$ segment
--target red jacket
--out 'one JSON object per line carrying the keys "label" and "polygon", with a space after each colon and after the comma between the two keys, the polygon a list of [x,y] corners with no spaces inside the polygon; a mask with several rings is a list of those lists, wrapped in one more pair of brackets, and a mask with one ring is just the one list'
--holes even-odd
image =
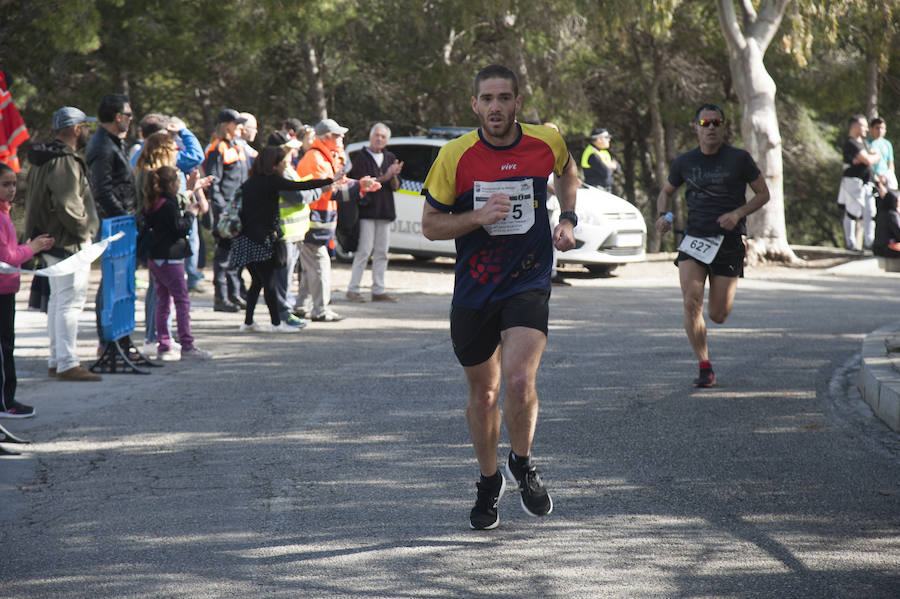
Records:
{"label": "red jacket", "polygon": [[20,169],[17,154],[18,147],[29,138],[29,134],[22,118],[14,103],[8,90],[4,74],[0,70],[0,162],[7,163],[17,174]]}

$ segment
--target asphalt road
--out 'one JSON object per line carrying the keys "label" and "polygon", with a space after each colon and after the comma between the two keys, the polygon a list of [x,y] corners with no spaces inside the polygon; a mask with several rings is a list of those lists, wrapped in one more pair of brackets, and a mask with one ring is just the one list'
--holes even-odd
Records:
{"label": "asphalt road", "polygon": [[[399,304],[333,304],[349,317],[341,323],[313,323],[299,335],[238,334],[239,315],[212,313],[208,296],[195,300],[194,329],[198,344],[218,356],[208,365],[170,363],[150,375],[107,375],[101,383],[66,384],[46,378],[44,316],[18,307],[19,399],[37,406],[36,419],[2,422],[9,430],[34,440],[22,457],[0,458],[0,598],[164,598],[675,597],[900,597],[900,437],[875,419],[854,388],[862,337],[900,315],[900,277],[861,267],[752,269],[740,284],[734,312],[724,326],[710,326],[710,348],[720,386],[705,391],[690,388],[697,368],[682,328],[681,303],[675,268],[661,258],[598,280],[572,271],[573,287],[555,287],[551,301],[551,332],[538,381],[542,404],[533,456],[554,496],[555,512],[540,521],[524,515],[512,491],[501,501],[501,527],[493,532],[468,530],[477,469],[464,422],[465,382],[450,348],[447,318],[453,271],[446,265],[392,260],[388,283]],[[90,312],[83,317],[83,355],[93,352]],[[343,290],[349,269],[337,266],[335,287]]]}

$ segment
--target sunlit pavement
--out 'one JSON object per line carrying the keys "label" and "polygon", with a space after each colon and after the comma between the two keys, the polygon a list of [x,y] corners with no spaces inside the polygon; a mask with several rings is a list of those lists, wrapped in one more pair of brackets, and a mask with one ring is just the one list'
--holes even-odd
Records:
{"label": "sunlit pavement", "polygon": [[[724,326],[710,325],[710,352],[720,385],[707,391],[690,388],[697,367],[684,334],[676,268],[661,254],[646,263],[620,268],[612,278],[593,278],[577,267],[564,272],[572,287],[553,287],[551,331],[538,382],[542,406],[533,455],[554,497],[554,512],[541,521],[526,516],[512,491],[500,502],[501,528],[489,532],[468,530],[476,468],[464,421],[465,382],[449,343],[448,313],[453,271],[446,261],[424,264],[396,258],[388,270],[388,291],[400,298],[399,304],[343,302],[350,267],[335,265],[333,308],[348,317],[338,323],[314,323],[295,336],[238,333],[243,314],[213,313],[211,295],[194,297],[193,326],[198,345],[217,354],[212,363],[169,363],[147,375],[106,375],[101,383],[62,383],[46,377],[45,315],[25,309],[28,281],[18,296],[17,332],[18,398],[38,409],[35,419],[2,422],[10,431],[33,440],[20,457],[0,458],[0,597],[506,597],[897,597],[900,586],[900,442],[860,399],[855,387],[862,339],[900,314],[897,279],[862,259],[825,268],[756,267],[740,282],[734,312]],[[80,336],[83,361],[94,355],[93,311],[84,312]],[[261,301],[255,319],[265,323],[268,312]],[[139,304],[137,340],[141,338],[143,311]]]}

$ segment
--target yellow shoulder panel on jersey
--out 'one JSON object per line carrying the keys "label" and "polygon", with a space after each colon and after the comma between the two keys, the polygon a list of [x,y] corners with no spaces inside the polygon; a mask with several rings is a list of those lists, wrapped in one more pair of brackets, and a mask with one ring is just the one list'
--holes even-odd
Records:
{"label": "yellow shoulder panel on jersey", "polygon": [[550,147],[554,154],[555,160],[554,172],[558,175],[562,174],[563,170],[569,159],[569,153],[564,141],[560,134],[551,127],[521,123],[523,134],[543,140]]}
{"label": "yellow shoulder panel on jersey", "polygon": [[474,145],[479,139],[477,130],[474,130],[448,142],[442,147],[426,178],[423,190],[435,200],[441,204],[449,207],[454,205],[456,198],[456,172],[459,161],[466,151]]}

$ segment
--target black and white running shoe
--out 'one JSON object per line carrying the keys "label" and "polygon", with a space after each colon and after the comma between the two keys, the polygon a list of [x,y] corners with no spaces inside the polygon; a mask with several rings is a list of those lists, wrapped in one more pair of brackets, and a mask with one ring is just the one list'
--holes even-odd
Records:
{"label": "black and white running shoe", "polygon": [[20,403],[15,400],[11,400],[7,406],[0,406],[0,418],[7,418],[14,419],[34,417],[35,411],[33,407]]}
{"label": "black and white running shoe", "polygon": [[509,478],[516,481],[521,495],[521,506],[528,515],[535,517],[545,516],[551,513],[553,508],[553,502],[538,473],[533,465],[521,468],[514,464],[511,453],[505,464],[505,470]]}
{"label": "black and white running shoe", "polygon": [[470,528],[478,530],[488,530],[496,528],[499,524],[498,505],[500,499],[504,493],[506,488],[506,482],[504,477],[499,475],[500,483],[499,487],[492,487],[484,483],[482,479],[476,482],[477,492],[476,502],[470,513]]}

